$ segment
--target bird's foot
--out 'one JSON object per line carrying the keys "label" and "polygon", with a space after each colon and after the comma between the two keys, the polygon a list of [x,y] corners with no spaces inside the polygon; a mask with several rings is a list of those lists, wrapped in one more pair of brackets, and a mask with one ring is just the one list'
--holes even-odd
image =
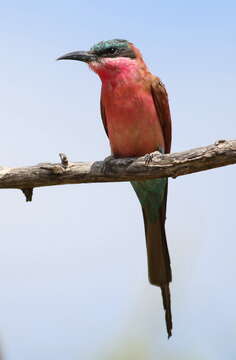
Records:
{"label": "bird's foot", "polygon": [[157,156],[161,157],[163,154],[163,153],[159,151],[156,151],[145,155],[144,158],[145,165],[147,166],[152,162],[154,157]]}
{"label": "bird's foot", "polygon": [[111,161],[115,159],[116,158],[112,155],[111,155],[107,157],[103,160],[103,164],[102,169],[105,174],[107,174],[109,171]]}
{"label": "bird's foot", "polygon": [[104,162],[105,163],[109,163],[110,161],[115,159],[116,158],[112,155],[108,156],[103,160]]}

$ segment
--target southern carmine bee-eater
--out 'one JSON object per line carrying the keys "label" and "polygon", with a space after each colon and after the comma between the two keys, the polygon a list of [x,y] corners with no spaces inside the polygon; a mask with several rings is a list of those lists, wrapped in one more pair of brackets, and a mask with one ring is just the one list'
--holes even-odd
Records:
{"label": "southern carmine bee-eater", "polygon": [[[150,73],[139,50],[131,43],[125,40],[114,39],[99,42],[88,51],[77,51],[68,53],[58,58],[58,60],[77,60],[87,63],[92,70],[99,75],[102,82],[101,97],[101,115],[104,127],[110,142],[112,157],[137,157],[156,152],[169,153],[171,146],[171,119],[167,92],[161,80]],[[146,240],[149,278],[150,283],[161,288],[168,336],[170,337],[172,332],[172,326],[171,303],[169,285],[172,277],[165,230],[167,191],[167,178],[147,180],[131,182],[141,204],[143,214]]]}

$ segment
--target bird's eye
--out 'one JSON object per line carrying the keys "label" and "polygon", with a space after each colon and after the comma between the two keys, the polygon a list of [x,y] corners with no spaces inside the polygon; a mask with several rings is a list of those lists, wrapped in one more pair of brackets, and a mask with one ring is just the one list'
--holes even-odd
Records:
{"label": "bird's eye", "polygon": [[112,47],[109,49],[109,53],[113,54],[116,53],[116,48]]}

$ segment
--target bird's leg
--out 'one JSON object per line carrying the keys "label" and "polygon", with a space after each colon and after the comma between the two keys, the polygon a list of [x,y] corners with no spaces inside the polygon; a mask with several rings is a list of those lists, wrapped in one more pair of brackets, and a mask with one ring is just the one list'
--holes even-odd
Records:
{"label": "bird's leg", "polygon": [[145,165],[149,165],[153,160],[154,157],[158,156],[160,158],[162,157],[163,153],[161,150],[161,148],[159,151],[159,149],[157,150],[156,151],[145,155],[144,157]]}

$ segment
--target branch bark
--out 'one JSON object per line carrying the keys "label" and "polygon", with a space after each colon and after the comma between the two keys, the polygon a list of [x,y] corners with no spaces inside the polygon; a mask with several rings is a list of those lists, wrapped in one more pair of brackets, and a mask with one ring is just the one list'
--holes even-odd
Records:
{"label": "branch bark", "polygon": [[29,202],[32,196],[32,189],[36,187],[69,184],[104,182],[112,182],[149,179],[164,177],[175,177],[233,164],[236,164],[236,140],[227,141],[223,140],[219,140],[215,144],[182,152],[163,155],[159,154],[155,155],[152,160],[148,165],[145,161],[145,157],[114,159],[106,161],[84,162],[77,162],[73,163],[69,162],[65,154],[60,154],[61,159],[61,163],[52,164],[50,163],[42,163],[34,166],[15,168],[0,167],[0,188],[15,188],[23,190]]}

